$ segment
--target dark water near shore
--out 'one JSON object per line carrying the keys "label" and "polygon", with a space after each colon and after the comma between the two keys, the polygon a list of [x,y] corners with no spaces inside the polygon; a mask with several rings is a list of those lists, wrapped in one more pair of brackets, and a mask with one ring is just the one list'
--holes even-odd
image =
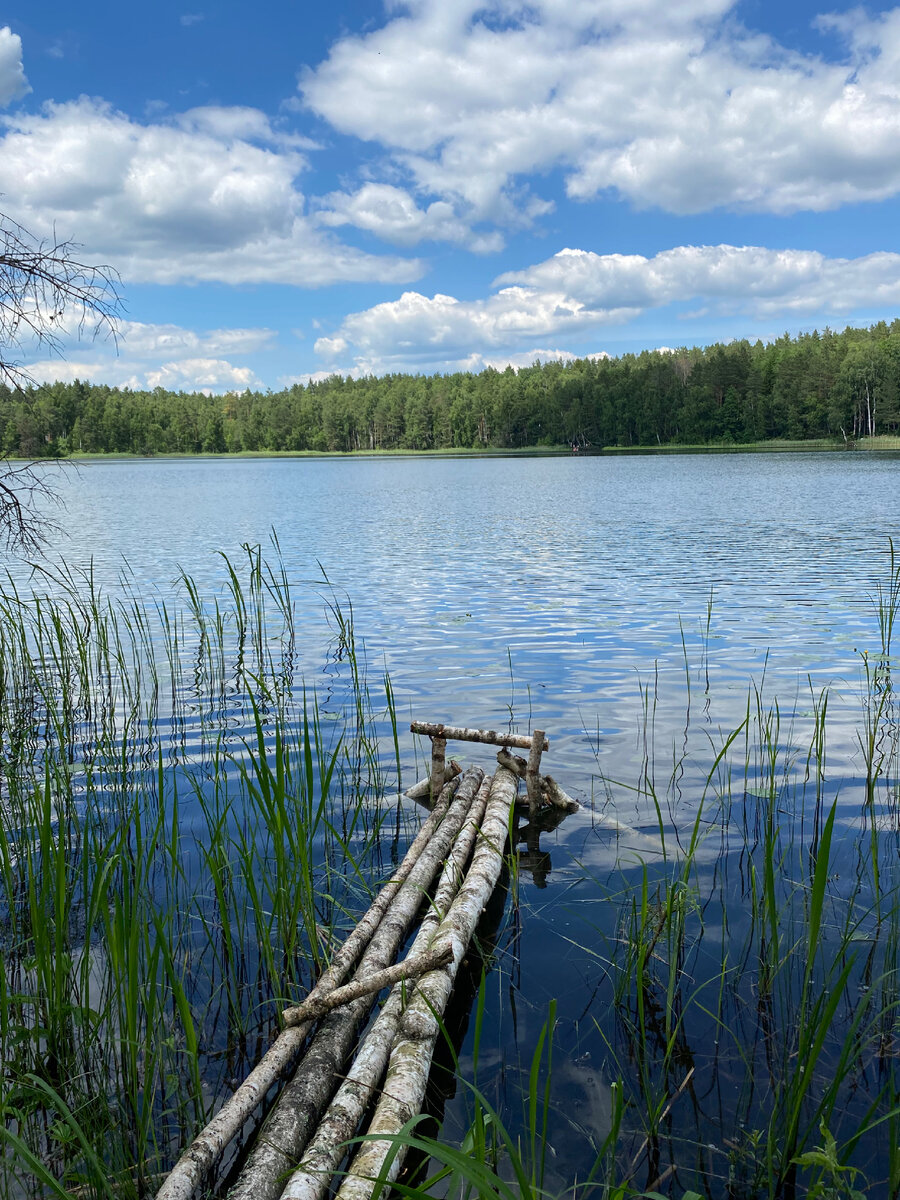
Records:
{"label": "dark water near shore", "polygon": [[[690,830],[716,750],[746,714],[751,684],[780,703],[778,741],[795,760],[786,774],[802,779],[818,693],[830,689],[826,794],[838,798],[838,838],[858,827],[863,766],[858,739],[862,654],[880,645],[873,596],[888,567],[889,539],[900,534],[900,455],[781,455],[459,460],[183,460],[92,463],[60,481],[66,507],[50,550],[72,564],[93,563],[94,575],[114,591],[125,559],[136,593],[168,595],[181,567],[209,592],[223,586],[222,550],[237,560],[242,542],[269,544],[273,529],[297,600],[298,653],[307,682],[328,688],[320,672],[329,631],[322,571],[339,596],[349,598],[377,703],[383,670],[390,673],[402,731],[409,718],[520,730],[543,726],[552,741],[546,768],[587,807],[541,839],[542,860],[525,857],[500,922],[498,967],[489,978],[484,1032],[477,1056],[479,1079],[515,1125],[518,1095],[551,998],[558,1000],[555,1151],[547,1176],[556,1191],[568,1185],[610,1125],[608,1084],[620,1046],[608,1025],[610,955],[615,955],[621,917],[608,902],[647,861],[658,864],[658,827],[674,838]],[[698,859],[727,879],[734,911],[706,914],[703,955],[713,976],[724,939],[740,940],[749,917],[741,873],[742,830],[724,820]],[[716,1119],[706,1096],[692,1106],[691,1145],[709,1142],[709,1178],[724,1175],[715,1158]],[[717,1041],[714,1023],[694,1030],[699,1043],[682,1050],[698,1067]],[[409,734],[400,743],[404,787],[422,770]],[[596,817],[610,813],[637,832],[634,838],[615,839]],[[465,1122],[466,1098],[459,1095],[447,1111],[450,1124]],[[462,1047],[462,1068],[473,1065],[472,1030]],[[641,780],[657,780],[662,815]]]}

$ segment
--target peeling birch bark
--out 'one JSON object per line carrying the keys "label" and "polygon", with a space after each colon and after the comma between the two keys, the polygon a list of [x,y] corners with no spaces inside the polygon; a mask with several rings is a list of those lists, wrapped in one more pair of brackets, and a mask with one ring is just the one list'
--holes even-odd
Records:
{"label": "peeling birch bark", "polygon": [[[346,1152],[346,1142],[353,1137],[387,1066],[407,996],[406,990],[397,985],[371,1028],[345,1079],[321,1121],[300,1165],[290,1178],[280,1200],[322,1200]],[[424,958],[425,949],[437,926],[446,914],[463,880],[465,868],[484,815],[491,781],[486,778],[481,786],[464,825],[454,844],[443,871],[431,905],[419,929],[408,957]]]}
{"label": "peeling birch bark", "polygon": [[[469,729],[422,722],[412,722],[410,726],[411,732],[435,737],[441,737],[447,740],[461,740],[501,746],[512,746],[518,748],[531,749],[533,741],[531,735],[521,735],[505,734],[490,730]],[[545,737],[541,746],[542,751],[549,750],[549,742]]]}
{"label": "peeling birch bark", "polygon": [[[367,1018],[375,1002],[375,993],[361,997],[324,1018],[304,1056],[302,1066],[283,1090],[264,1125],[229,1197],[233,1200],[278,1200],[283,1180],[300,1158],[337,1086],[337,1077],[343,1070],[359,1028]],[[359,979],[386,967],[393,959],[421,905],[422,898],[435,875],[441,869],[464,822],[485,773],[474,766],[463,775],[451,805],[379,923],[356,969]]]}
{"label": "peeling birch bark", "polygon": [[439,1026],[438,1019],[444,1011],[459,967],[483,909],[499,879],[511,808],[517,787],[516,775],[500,767],[495,775],[475,852],[464,882],[443,921],[438,925],[434,942],[449,941],[453,949],[453,962],[446,968],[422,977],[401,1022],[401,1036],[394,1046],[382,1094],[367,1133],[379,1139],[364,1142],[338,1192],[338,1200],[368,1200],[383,1170],[385,1179],[396,1180],[405,1155],[401,1146],[386,1169],[384,1164],[394,1147],[380,1135],[394,1135],[421,1110]]}
{"label": "peeling birch bark", "polygon": [[[209,1176],[229,1145],[245,1126],[272,1086],[294,1070],[312,1023],[305,1022],[299,1026],[283,1031],[257,1065],[184,1152],[158,1191],[156,1200],[188,1200]],[[328,994],[339,986],[370,940],[395,896],[408,878],[449,808],[454,790],[448,785],[438,804],[423,824],[395,873],[380,890],[370,907],[339,949],[307,999]]]}

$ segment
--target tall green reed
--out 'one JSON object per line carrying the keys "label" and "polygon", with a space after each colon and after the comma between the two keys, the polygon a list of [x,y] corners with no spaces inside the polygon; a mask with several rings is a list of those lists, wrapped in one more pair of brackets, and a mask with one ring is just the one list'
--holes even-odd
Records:
{"label": "tall green reed", "polygon": [[[678,1197],[687,1188],[731,1200],[792,1200],[808,1193],[825,1196],[832,1176],[872,1196],[900,1196],[896,1048],[900,1040],[897,946],[900,935],[900,876],[895,825],[898,765],[896,727],[890,683],[890,635],[900,592],[892,554],[888,582],[876,595],[876,655],[862,658],[863,722],[859,740],[864,774],[858,785],[851,777],[839,801],[828,750],[829,693],[811,686],[807,749],[798,748],[798,719],[751,685],[744,722],[717,743],[709,736],[705,785],[695,784],[699,804],[686,827],[677,814],[688,769],[698,779],[697,751],[676,750],[666,786],[660,788],[653,726],[656,686],[644,689],[640,782],[632,789],[607,779],[607,795],[648,799],[664,852],[640,864],[626,845],[610,898],[620,914],[613,929],[595,927],[593,936],[604,943],[614,1020],[595,1017],[613,1075],[624,1083],[626,1108],[638,1126],[618,1147],[619,1178],[634,1190],[643,1185]],[[719,1097],[715,1115],[707,1106],[712,1096]]]}
{"label": "tall green reed", "polygon": [[0,593],[0,1044],[5,1069],[0,1087],[0,1193],[26,1196],[81,1188],[83,1194],[142,1196],[274,1032],[280,1000],[300,996],[319,972],[369,884],[378,840],[380,776],[352,626],[344,623],[342,675],[330,688],[328,719],[298,674],[294,601],[284,564],[269,564],[258,547],[244,547],[243,559],[224,559],[225,589],[208,595],[187,574],[180,577],[180,597],[141,598],[127,576],[107,594],[91,570],[42,569],[35,596],[8,584]]}

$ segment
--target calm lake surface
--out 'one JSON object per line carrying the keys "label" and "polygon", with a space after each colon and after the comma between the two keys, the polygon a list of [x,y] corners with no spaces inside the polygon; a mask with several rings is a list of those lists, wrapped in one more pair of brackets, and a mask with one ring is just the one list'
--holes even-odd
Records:
{"label": "calm lake surface", "polygon": [[64,531],[49,548],[71,565],[88,565],[112,589],[126,559],[137,591],[169,596],[181,567],[211,592],[224,585],[221,551],[239,561],[243,542],[268,544],[274,530],[301,609],[300,628],[308,672],[321,666],[325,633],[322,587],[311,586],[324,571],[338,596],[349,598],[374,676],[388,668],[402,717],[487,727],[542,725],[552,736],[552,768],[581,799],[596,787],[596,772],[629,779],[642,687],[652,681],[673,732],[683,724],[687,657],[695,701],[714,696],[707,719],[723,729],[739,721],[751,679],[788,709],[808,710],[809,687],[835,689],[834,706],[857,695],[861,651],[876,648],[873,590],[888,569],[889,539],[900,534],[900,455],[804,454],[491,459],[142,460],[89,463],[61,481]]}
{"label": "calm lake surface", "polygon": [[[66,507],[49,552],[72,566],[93,565],[94,576],[114,593],[126,559],[135,592],[170,598],[182,567],[210,596],[225,587],[223,552],[240,562],[242,543],[270,545],[274,530],[298,606],[298,649],[306,682],[328,696],[328,598],[351,605],[376,705],[388,671],[397,702],[403,787],[422,773],[422,755],[404,729],[410,718],[522,731],[544,727],[552,743],[546,767],[586,808],[541,838],[541,861],[523,858],[514,917],[501,921],[502,965],[490,975],[478,1065],[480,1084],[513,1109],[551,998],[558,1000],[556,1039],[562,1064],[553,1083],[567,1117],[555,1117],[552,1181],[561,1190],[591,1157],[609,1124],[608,1082],[622,1035],[607,1027],[609,964],[621,919],[606,901],[618,872],[623,881],[659,857],[658,828],[677,838],[691,829],[717,749],[743,719],[754,688],[780,709],[775,737],[789,764],[785,777],[803,779],[818,695],[830,689],[824,794],[838,799],[837,838],[859,828],[863,654],[880,648],[874,596],[889,572],[889,539],[900,539],[900,455],[812,454],[461,459],[163,460],[93,462],[59,480]],[[738,866],[732,863],[734,912],[707,915],[703,931],[712,964],[727,935],[738,942],[751,914]],[[690,1144],[713,1144],[724,1135],[703,1099],[690,1112]],[[727,873],[734,832],[726,817],[705,860]],[[689,1053],[698,1065],[718,1034],[699,1021]],[[465,1126],[466,1097],[449,1103],[448,1122]],[[612,837],[603,813],[627,824],[634,836]],[[463,1066],[474,1057],[471,1032],[461,1049]],[[393,769],[390,735],[383,744],[386,769]],[[24,585],[29,572],[13,562],[11,572]],[[751,795],[757,780],[751,766],[743,785]],[[658,810],[646,781],[658,782]],[[725,1177],[714,1162],[708,1178]]]}

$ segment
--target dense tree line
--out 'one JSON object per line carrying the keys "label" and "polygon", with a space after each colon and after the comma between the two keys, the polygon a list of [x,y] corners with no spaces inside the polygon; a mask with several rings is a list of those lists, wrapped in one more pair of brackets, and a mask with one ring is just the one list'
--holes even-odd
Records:
{"label": "dense tree line", "polygon": [[900,320],[871,327],[782,337],[771,343],[739,341],[707,347],[540,364],[525,369],[427,376],[398,374],[354,379],[339,376],[274,392],[242,392],[223,395],[122,389],[76,381],[33,388],[24,394],[0,387],[0,450],[7,455],[32,458],[82,452],[193,453],[538,447],[564,444],[598,448],[756,441],[775,438],[852,440],[900,430]]}

